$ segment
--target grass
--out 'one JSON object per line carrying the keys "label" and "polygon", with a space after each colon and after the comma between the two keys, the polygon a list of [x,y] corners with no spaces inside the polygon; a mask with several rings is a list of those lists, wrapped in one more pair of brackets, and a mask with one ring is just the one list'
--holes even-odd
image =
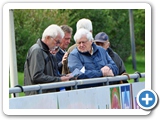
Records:
{"label": "grass", "polygon": [[[136,64],[137,70],[134,70],[132,64],[132,57],[131,56],[127,59],[128,60],[124,62],[126,68],[126,72],[129,74],[133,74],[137,71],[141,73],[144,73],[145,71],[145,57],[144,53],[137,53],[136,56]],[[18,81],[19,85],[23,86],[24,85],[23,81],[24,77],[24,73],[18,72]],[[142,81],[145,81],[145,78],[141,78],[138,80]],[[19,96],[24,96],[24,93],[20,93]],[[130,83],[134,82],[134,80],[129,80]]]}
{"label": "grass", "polygon": [[[144,73],[145,71],[145,56],[144,52],[140,52],[136,54],[136,68],[138,69],[134,70],[133,68],[132,61],[132,57],[131,56],[127,59],[128,60],[124,62],[126,69],[126,70],[128,74],[132,74],[136,72],[137,71],[141,73]],[[142,81],[145,81],[145,78],[141,78],[138,80]],[[135,80],[131,80],[128,82],[132,82]]]}

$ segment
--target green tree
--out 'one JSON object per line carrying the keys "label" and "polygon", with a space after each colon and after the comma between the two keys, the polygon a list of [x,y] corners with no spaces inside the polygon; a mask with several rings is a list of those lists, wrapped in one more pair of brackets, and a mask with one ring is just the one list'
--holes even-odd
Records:
{"label": "green tree", "polygon": [[[43,31],[48,25],[53,24],[57,24],[59,25],[66,24],[72,27],[73,29],[73,36],[76,31],[76,24],[79,19],[83,18],[87,18],[91,20],[93,25],[93,38],[97,33],[102,31],[108,33],[111,44],[111,48],[119,54],[124,61],[128,58],[131,53],[130,35],[129,22],[129,14],[127,9],[42,9],[15,9],[14,12],[15,35],[16,44],[17,56],[18,71],[23,72],[23,68],[26,57],[27,52],[30,47],[36,42],[39,37],[40,39],[43,32]],[[135,42],[136,40],[136,50],[140,50],[138,49],[144,50],[145,38],[145,11],[140,9],[141,10],[133,10],[134,16]],[[74,38],[72,38],[70,46],[75,43],[73,39]]]}

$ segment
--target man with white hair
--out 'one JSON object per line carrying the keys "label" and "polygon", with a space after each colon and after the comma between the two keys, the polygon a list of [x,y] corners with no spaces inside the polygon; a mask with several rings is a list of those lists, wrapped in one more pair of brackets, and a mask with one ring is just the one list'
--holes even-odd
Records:
{"label": "man with white hair", "polygon": [[[91,32],[92,34],[93,29],[91,20],[90,20],[86,18],[81,18],[83,19],[78,20],[76,24],[76,29],[78,30],[82,28],[83,28]],[[77,45],[75,44],[71,46],[64,55],[62,61],[63,66],[62,67],[62,74],[66,74],[70,72],[68,69],[68,61],[67,60],[68,56],[73,49],[76,48]]]}
{"label": "man with white hair", "polygon": [[[58,72],[58,67],[55,56],[54,57],[51,53],[55,48],[59,47],[61,41],[64,36],[64,32],[62,30],[58,25],[52,24],[45,29],[42,35],[42,39],[38,39],[36,43],[29,49],[24,67],[24,85],[32,85],[39,84],[56,82],[67,81],[72,77],[70,76],[61,76]],[[57,90],[55,89],[46,89],[48,90],[43,90],[42,93],[50,92],[54,92]],[[37,94],[37,91],[34,91],[30,92],[25,92],[26,96],[27,95]]]}
{"label": "man with white hair", "polygon": [[[68,61],[68,66],[70,71],[73,72],[76,68],[80,70],[83,68],[84,68],[84,72],[82,75],[78,76],[78,79],[82,79],[93,78],[101,77],[114,76],[118,74],[119,72],[118,68],[114,62],[108,54],[102,47],[95,45],[93,41],[93,37],[91,32],[83,28],[82,28],[78,30],[77,31],[74,36],[74,39],[76,43],[77,47],[69,54]],[[96,87],[97,86],[103,85],[100,83],[95,83],[97,84],[84,85],[78,88]]]}
{"label": "man with white hair", "polygon": [[83,18],[79,20],[76,25],[77,30],[81,29],[82,28],[83,28],[91,32],[91,34],[93,29],[91,20],[90,20],[86,18]]}

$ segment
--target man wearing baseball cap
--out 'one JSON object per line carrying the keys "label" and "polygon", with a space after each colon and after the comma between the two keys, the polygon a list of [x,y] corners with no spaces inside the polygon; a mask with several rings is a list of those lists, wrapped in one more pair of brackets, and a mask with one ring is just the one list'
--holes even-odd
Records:
{"label": "man wearing baseball cap", "polygon": [[[115,63],[119,69],[119,75],[121,75],[126,72],[126,71],[123,61],[117,53],[113,51],[110,47],[110,44],[108,35],[104,32],[99,32],[95,37],[94,43],[95,41],[96,45],[102,46],[108,53]],[[120,82],[112,82],[109,84],[117,84]],[[123,83],[128,83],[128,81],[124,80],[123,79]]]}

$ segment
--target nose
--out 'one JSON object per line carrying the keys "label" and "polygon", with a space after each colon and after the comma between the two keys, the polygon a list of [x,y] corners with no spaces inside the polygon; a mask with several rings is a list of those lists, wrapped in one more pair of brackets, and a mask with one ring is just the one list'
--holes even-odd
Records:
{"label": "nose", "polygon": [[83,42],[80,42],[80,46],[83,46]]}

